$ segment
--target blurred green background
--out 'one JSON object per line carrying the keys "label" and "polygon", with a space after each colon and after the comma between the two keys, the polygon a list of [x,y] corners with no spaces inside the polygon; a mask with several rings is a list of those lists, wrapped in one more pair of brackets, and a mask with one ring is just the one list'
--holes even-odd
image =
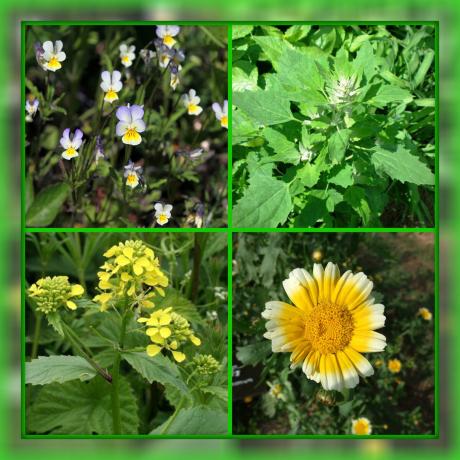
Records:
{"label": "blurred green background", "polygon": [[[163,455],[169,459],[199,455],[201,459],[214,458],[282,458],[303,459],[314,452],[315,458],[404,458],[409,459],[456,458],[460,453],[458,436],[460,401],[455,395],[455,389],[460,383],[455,351],[460,344],[454,328],[459,322],[458,303],[460,288],[456,276],[459,272],[460,247],[456,240],[460,231],[460,189],[456,180],[460,159],[457,153],[460,142],[460,118],[457,113],[460,94],[456,89],[460,80],[458,23],[460,10],[455,0],[387,0],[383,2],[320,0],[308,4],[303,0],[294,0],[289,3],[281,0],[239,0],[217,4],[212,0],[162,0],[155,3],[143,0],[122,1],[114,0],[97,3],[91,0],[68,0],[64,3],[53,0],[42,0],[39,4],[28,0],[9,0],[0,5],[1,19],[0,36],[5,58],[0,60],[0,75],[3,83],[0,87],[0,140],[3,153],[0,157],[0,171],[6,172],[0,182],[0,208],[3,212],[0,226],[1,298],[0,320],[2,341],[0,390],[1,432],[0,454],[5,458],[24,459],[32,457],[36,459],[87,458],[110,458],[114,460],[135,456],[139,459]],[[441,393],[440,440],[394,442],[383,440],[346,441],[334,440],[236,440],[88,441],[20,440],[20,328],[20,112],[20,21],[38,19],[72,19],[190,20],[334,20],[440,20],[440,69],[441,143],[440,147],[441,213],[440,329]]]}

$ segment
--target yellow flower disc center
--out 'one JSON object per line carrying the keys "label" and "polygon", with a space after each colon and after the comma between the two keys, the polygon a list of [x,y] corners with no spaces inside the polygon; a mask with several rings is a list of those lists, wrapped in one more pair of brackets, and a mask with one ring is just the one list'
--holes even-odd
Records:
{"label": "yellow flower disc center", "polygon": [[354,428],[356,434],[359,435],[365,435],[369,434],[369,424],[365,421],[358,420]]}
{"label": "yellow flower disc center", "polygon": [[49,60],[48,65],[48,67],[54,69],[58,69],[62,66],[61,65],[56,56],[54,56]]}
{"label": "yellow flower disc center", "polygon": [[332,354],[344,349],[351,341],[354,329],[354,322],[353,317],[346,307],[320,301],[318,304],[306,318],[305,329],[305,337],[311,344],[313,350],[318,351],[322,354]]}
{"label": "yellow flower disc center", "polygon": [[228,127],[228,116],[224,116],[226,115],[222,116],[221,120],[220,120],[222,128],[223,127]]}

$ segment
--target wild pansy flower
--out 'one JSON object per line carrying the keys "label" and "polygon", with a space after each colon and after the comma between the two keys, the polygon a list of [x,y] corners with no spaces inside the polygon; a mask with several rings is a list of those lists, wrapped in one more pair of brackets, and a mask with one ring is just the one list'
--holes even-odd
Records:
{"label": "wild pansy flower", "polygon": [[212,108],[215,113],[217,120],[220,121],[222,127],[228,129],[228,101],[224,100],[222,107],[216,102],[212,104]]}
{"label": "wild pansy flower", "polygon": [[135,51],[136,47],[133,45],[129,46],[123,43],[119,47],[121,63],[127,68],[131,66],[133,61],[135,58]]}
{"label": "wild pansy flower", "polygon": [[83,134],[80,129],[76,129],[74,134],[71,137],[69,128],[64,130],[60,142],[61,146],[66,150],[62,153],[62,157],[67,160],[71,160],[71,159],[79,156],[78,150],[82,144]]}
{"label": "wild pansy flower", "polygon": [[71,299],[80,296],[84,293],[84,288],[78,284],[71,285],[67,276],[55,276],[51,277],[47,276],[47,277],[39,279],[36,283],[32,284],[28,290],[29,296],[34,299],[37,310],[45,314],[53,313],[61,307],[65,306],[74,311],[78,306]]}
{"label": "wild pansy flower", "polygon": [[156,35],[162,39],[163,44],[169,48],[172,48],[176,42],[176,41],[173,37],[177,36],[180,31],[180,27],[175,25],[161,25],[156,27]]}
{"label": "wild pansy flower", "polygon": [[97,136],[96,138],[95,155],[95,159],[96,165],[100,159],[105,159],[104,151],[102,143],[100,136]]}
{"label": "wild pansy flower", "polygon": [[126,179],[126,185],[132,188],[133,190],[139,184],[139,180],[142,173],[142,167],[140,166],[135,166],[135,164],[130,160],[128,163],[128,165],[124,167],[125,171],[124,172],[124,176]]}
{"label": "wild pansy flower", "polygon": [[142,139],[139,133],[145,132],[145,124],[142,119],[144,114],[143,106],[127,104],[129,105],[120,107],[116,110],[116,115],[119,121],[116,127],[116,133],[118,136],[122,136],[122,142],[129,145],[137,145],[141,143]]}
{"label": "wild pansy flower", "polygon": [[118,92],[122,90],[121,73],[116,70],[111,73],[108,71],[103,71],[101,74],[102,82],[100,85],[101,89],[105,92],[104,101],[111,103],[116,100],[118,100]]}
{"label": "wild pansy flower", "polygon": [[148,49],[143,49],[141,50],[140,50],[139,54],[141,58],[145,63],[146,67],[150,65],[152,60],[156,55],[157,54],[153,51]]}
{"label": "wild pansy flower", "polygon": [[194,89],[190,89],[188,94],[183,94],[182,98],[184,106],[186,107],[189,115],[195,115],[195,116],[199,115],[203,111],[202,107],[199,106],[200,101],[200,97],[196,96],[196,92]]}
{"label": "wild pansy flower", "polygon": [[[63,41],[58,40],[53,43],[52,41],[46,41],[44,42],[40,51],[39,63],[42,62],[42,67],[46,70],[54,72],[62,67],[61,63],[66,59],[66,54],[62,51],[63,47]],[[43,51],[43,53],[40,52]]]}
{"label": "wild pansy flower", "polygon": [[161,203],[157,203],[154,205],[156,221],[160,225],[165,225],[171,217],[171,212],[173,208],[173,206],[169,204],[164,205]]}
{"label": "wild pansy flower", "polygon": [[32,100],[27,100],[26,102],[26,106],[25,106],[27,114],[25,118],[26,122],[32,122],[33,118],[36,114],[39,106],[39,102],[37,98]]}

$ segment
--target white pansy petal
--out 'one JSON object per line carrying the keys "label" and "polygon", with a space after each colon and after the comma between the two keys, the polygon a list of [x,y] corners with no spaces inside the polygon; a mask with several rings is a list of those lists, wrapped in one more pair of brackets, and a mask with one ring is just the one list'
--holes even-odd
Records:
{"label": "white pansy petal", "polygon": [[132,122],[131,127],[135,129],[136,131],[140,133],[144,131],[145,131],[146,127],[144,121],[140,119],[137,119]]}
{"label": "white pansy petal", "polygon": [[116,132],[117,136],[122,136],[128,131],[129,127],[129,123],[122,121],[120,121],[116,126]]}
{"label": "white pansy petal", "polygon": [[54,49],[55,54],[57,54],[62,51],[63,47],[63,42],[60,40],[58,40],[55,42]]}
{"label": "white pansy petal", "polygon": [[164,209],[165,214],[166,213],[170,213],[172,211],[173,207],[172,205],[168,204],[166,204],[163,209]]}
{"label": "white pansy petal", "polygon": [[62,52],[57,53],[56,56],[57,60],[60,62],[64,61],[66,58],[66,53],[61,51]]}

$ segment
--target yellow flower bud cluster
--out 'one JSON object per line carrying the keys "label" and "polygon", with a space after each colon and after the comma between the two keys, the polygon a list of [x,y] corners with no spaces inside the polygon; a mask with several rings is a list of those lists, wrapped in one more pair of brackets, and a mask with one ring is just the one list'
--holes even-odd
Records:
{"label": "yellow flower bud cluster", "polygon": [[146,332],[152,343],[146,347],[147,355],[154,357],[164,349],[170,351],[176,361],[181,362],[185,360],[186,356],[183,352],[179,351],[180,346],[188,341],[197,346],[201,345],[201,340],[194,335],[189,323],[185,318],[178,314],[173,312],[171,307],[164,309],[160,309],[154,312],[148,317],[140,317],[137,322],[146,323],[147,328]]}
{"label": "yellow flower bud cluster", "polygon": [[192,362],[197,373],[201,375],[212,375],[217,373],[220,367],[220,363],[211,355],[196,354],[194,357]]}
{"label": "yellow flower bud cluster", "polygon": [[[140,240],[128,240],[112,247],[103,254],[108,260],[99,268],[103,270],[98,272],[100,294],[96,295],[93,300],[101,305],[101,311],[107,310],[111,304],[127,296],[133,299],[140,307],[153,308],[154,304],[150,299],[158,293],[164,297],[164,292],[162,288],[168,286],[168,279],[161,270],[158,258],[156,258],[152,249],[148,247]],[[145,292],[146,287],[153,287],[155,291]]]}
{"label": "yellow flower bud cluster", "polygon": [[82,286],[78,284],[71,285],[67,276],[58,276],[50,277],[48,276],[40,279],[37,282],[31,285],[28,291],[30,297],[34,299],[37,311],[47,314],[54,312],[63,306],[65,306],[74,311],[78,306],[70,299],[80,296],[85,292]]}

